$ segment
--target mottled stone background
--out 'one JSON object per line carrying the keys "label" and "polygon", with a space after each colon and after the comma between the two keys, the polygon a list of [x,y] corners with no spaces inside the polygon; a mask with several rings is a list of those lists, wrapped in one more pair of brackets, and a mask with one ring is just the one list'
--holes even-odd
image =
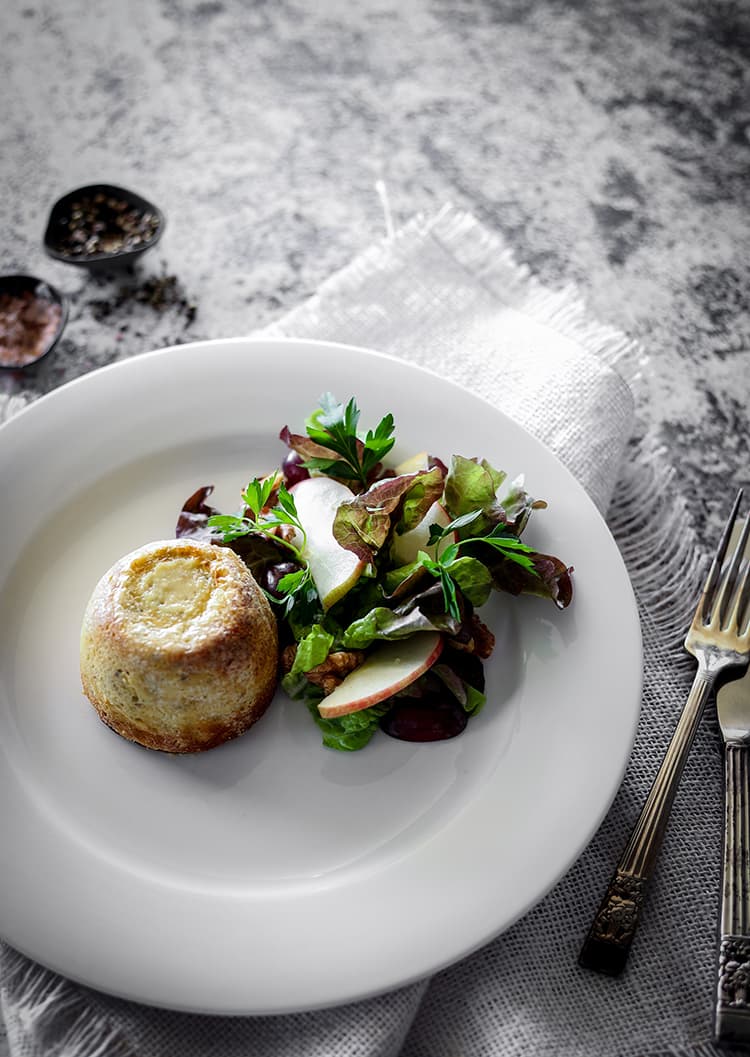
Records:
{"label": "mottled stone background", "polygon": [[[651,358],[652,420],[670,450],[700,519],[713,510],[720,485],[750,483],[747,449],[750,315],[750,4],[728,0],[655,3],[636,0],[370,0],[305,3],[226,0],[132,0],[128,3],[6,0],[0,11],[2,102],[0,122],[0,271],[29,270],[55,282],[74,298],[71,321],[59,350],[23,382],[4,377],[6,391],[22,384],[39,393],[99,364],[167,343],[240,334],[276,319],[386,229],[375,181],[386,181],[395,224],[452,200],[504,235],[517,254],[550,286],[577,283],[595,315],[641,339]],[[126,184],[156,201],[169,215],[165,238],[128,279],[94,279],[45,257],[40,243],[49,207],[61,192],[97,180]]]}
{"label": "mottled stone background", "polygon": [[[174,342],[242,334],[276,319],[386,230],[375,181],[386,181],[395,224],[452,200],[504,236],[518,255],[551,287],[577,283],[595,315],[644,342],[652,397],[641,426],[661,436],[700,520],[724,510],[730,485],[750,485],[747,445],[750,384],[750,4],[728,0],[568,0],[319,0],[310,4],[288,0],[128,0],[5,0],[0,8],[0,272],[31,271],[59,285],[73,298],[71,320],[56,352],[22,380],[7,373],[0,381],[4,393],[41,393],[100,364]],[[47,259],[40,244],[50,206],[67,189],[97,180],[124,184],[155,200],[169,215],[165,238],[131,275],[97,278]]]}

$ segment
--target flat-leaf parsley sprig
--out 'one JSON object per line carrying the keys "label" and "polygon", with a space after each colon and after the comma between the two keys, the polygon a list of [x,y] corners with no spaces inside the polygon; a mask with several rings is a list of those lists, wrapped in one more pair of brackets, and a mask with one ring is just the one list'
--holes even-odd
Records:
{"label": "flat-leaf parsley sprig", "polygon": [[[208,525],[221,533],[223,542],[230,543],[239,538],[253,534],[265,535],[292,552],[294,560],[301,568],[285,574],[279,581],[277,587],[288,612],[297,594],[312,585],[309,564],[303,554],[306,538],[306,534],[298,516],[294,499],[280,480],[280,474],[273,474],[264,479],[254,478],[248,485],[241,495],[245,508],[253,516],[213,515],[208,519]],[[276,532],[280,526],[289,526],[295,529],[295,542]],[[276,504],[269,508],[267,504],[276,490]],[[271,600],[278,603],[280,599],[266,591]],[[297,544],[298,532],[302,540]]]}
{"label": "flat-leaf parsley sprig", "polygon": [[[430,526],[428,546],[435,547],[434,558],[420,550],[418,559],[426,570],[441,582],[446,612],[455,618],[460,620],[460,612],[456,592],[456,584],[462,588],[461,580],[467,573],[467,565],[478,566],[482,564],[478,559],[459,556],[461,549],[468,544],[483,543],[488,545],[504,557],[518,564],[534,576],[539,576],[532,559],[533,549],[524,544],[502,524],[497,525],[485,536],[469,537],[441,546],[458,530],[469,526],[484,514],[482,510],[475,510],[457,517],[445,526],[434,524]],[[486,583],[489,590],[490,577],[486,576],[474,576],[475,586],[479,586],[480,582]],[[459,563],[464,563],[459,576]]]}
{"label": "flat-leaf parsley sprig", "polygon": [[304,464],[306,468],[320,471],[334,477],[355,481],[363,486],[367,486],[372,472],[395,444],[393,415],[389,413],[382,418],[375,430],[368,430],[364,438],[360,437],[357,431],[361,411],[352,397],[346,405],[339,403],[331,393],[324,393],[321,399],[321,406],[305,421],[306,431],[310,440],[336,454],[339,458],[329,458],[318,456],[306,458]]}
{"label": "flat-leaf parsley sprig", "polygon": [[[442,561],[448,564],[456,559],[460,548],[471,543],[486,543],[507,558],[516,562],[530,572],[535,573],[535,566],[529,555],[534,553],[534,549],[521,542],[518,536],[512,533],[502,524],[497,524],[487,535],[465,538],[444,548],[440,556]],[[462,515],[443,527],[434,523],[430,528],[429,545],[439,544],[455,531],[469,525],[483,514],[483,510],[477,510],[467,514]]]}

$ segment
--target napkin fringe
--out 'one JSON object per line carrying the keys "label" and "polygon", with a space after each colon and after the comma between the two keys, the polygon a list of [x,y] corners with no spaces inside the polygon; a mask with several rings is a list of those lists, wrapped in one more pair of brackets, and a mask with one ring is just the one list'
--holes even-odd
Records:
{"label": "napkin fringe", "polygon": [[653,436],[647,435],[634,444],[633,455],[615,491],[607,516],[608,524],[617,543],[629,574],[638,603],[645,636],[662,649],[679,669],[692,670],[694,663],[682,645],[700,593],[707,563],[688,505],[678,489],[675,470],[669,463],[665,450]]}
{"label": "napkin fringe", "polygon": [[5,944],[1,963],[3,971],[0,981],[0,1005],[10,1039],[17,1035],[19,1051],[34,1057],[134,1057],[133,1051],[120,1031],[114,1027],[107,1016],[97,1012],[88,1004],[85,995],[67,980],[29,960]]}

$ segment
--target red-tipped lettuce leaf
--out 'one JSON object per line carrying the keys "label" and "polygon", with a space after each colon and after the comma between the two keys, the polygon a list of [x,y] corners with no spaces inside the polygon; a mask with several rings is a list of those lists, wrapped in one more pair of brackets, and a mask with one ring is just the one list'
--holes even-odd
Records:
{"label": "red-tipped lettuce leaf", "polygon": [[419,523],[433,504],[441,497],[443,489],[443,477],[439,466],[430,470],[386,478],[375,483],[364,492],[341,504],[336,513],[332,528],[334,537],[342,547],[353,552],[362,560],[371,562],[394,530],[406,515],[405,524],[410,528]]}
{"label": "red-tipped lettuce leaf", "polygon": [[280,440],[306,460],[320,458],[330,460],[336,460],[340,457],[337,452],[314,441],[305,435],[292,433],[286,424],[279,433]]}
{"label": "red-tipped lettuce leaf", "polygon": [[528,594],[552,600],[558,608],[566,608],[572,599],[573,593],[572,573],[574,568],[566,566],[558,557],[533,551],[526,553],[534,569],[527,569],[515,562],[506,558],[479,542],[473,542],[466,547],[483,562],[490,571],[494,587],[513,595]]}
{"label": "red-tipped lettuce leaf", "polygon": [[208,518],[219,513],[219,511],[206,503],[206,499],[214,492],[214,485],[200,487],[185,501],[178,517],[175,533],[177,538],[189,537],[210,540],[214,541],[218,537],[208,525]]}

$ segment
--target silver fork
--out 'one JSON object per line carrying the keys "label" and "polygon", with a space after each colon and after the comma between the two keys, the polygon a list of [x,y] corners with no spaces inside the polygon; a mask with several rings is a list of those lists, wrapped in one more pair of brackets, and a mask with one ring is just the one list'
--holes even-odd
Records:
{"label": "silver fork", "polygon": [[[724,682],[716,694],[717,715],[724,744],[725,779],[724,832],[718,970],[714,1033],[716,1042],[747,1046],[750,1041],[750,670],[743,678]],[[745,557],[750,565],[750,548],[745,547]]]}
{"label": "silver fork", "polygon": [[643,903],[646,885],[654,869],[684,766],[707,701],[720,674],[727,669],[744,666],[750,657],[750,629],[747,618],[750,590],[750,568],[741,564],[750,529],[750,517],[746,519],[744,531],[727,564],[725,559],[742,498],[740,489],[724,529],[684,645],[698,662],[698,668],[684,708],[643,809],[621,857],[579,956],[579,965],[612,976],[618,976],[625,967]]}

